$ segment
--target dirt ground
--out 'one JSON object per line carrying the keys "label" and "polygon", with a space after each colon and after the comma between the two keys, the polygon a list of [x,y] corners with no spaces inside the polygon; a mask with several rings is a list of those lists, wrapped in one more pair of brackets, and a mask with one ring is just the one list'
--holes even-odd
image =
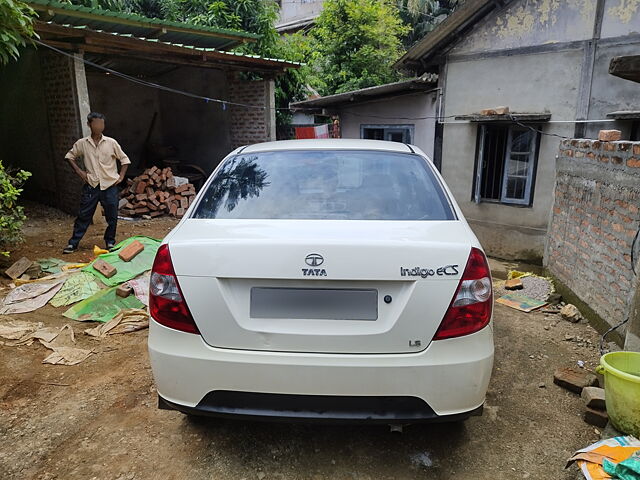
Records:
{"label": "dirt ground", "polygon": [[[599,432],[582,421],[583,404],[579,397],[552,384],[554,368],[583,360],[591,370],[597,364],[597,333],[587,325],[564,322],[557,315],[525,314],[496,304],[494,319],[496,347],[495,365],[483,416],[472,418],[461,424],[416,425],[405,428],[403,433],[390,433],[388,427],[296,425],[213,420],[191,421],[178,412],[158,410],[146,347],[147,330],[95,340],[81,332],[95,324],[74,323],[60,316],[64,310],[48,306],[36,312],[14,316],[22,320],[40,321],[51,327],[72,323],[80,348],[94,348],[95,354],[77,366],[54,366],[41,364],[48,351],[40,345],[0,348],[0,479],[187,479],[191,480],[212,479],[440,479],[581,479],[576,467],[564,470],[565,461],[574,451],[599,439]],[[25,234],[28,242],[12,255],[13,260],[25,255],[32,259],[59,255],[71,230],[72,218],[51,209],[31,204]],[[135,233],[162,237],[176,221],[168,219],[119,223],[119,241]],[[90,260],[93,244],[102,245],[102,227],[93,226],[73,260]]]}

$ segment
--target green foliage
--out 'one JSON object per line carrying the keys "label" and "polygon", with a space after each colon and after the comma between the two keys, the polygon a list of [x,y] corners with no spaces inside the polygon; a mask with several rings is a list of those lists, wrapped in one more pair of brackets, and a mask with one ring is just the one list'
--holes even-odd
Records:
{"label": "green foliage", "polygon": [[89,7],[106,9],[114,11],[139,14],[148,17],[188,23],[199,25],[249,32],[261,35],[260,39],[256,42],[251,42],[243,46],[241,50],[247,53],[267,55],[274,49],[278,41],[278,37],[274,24],[278,16],[278,4],[273,0],[64,0],[72,4],[83,5]]}
{"label": "green foliage", "polygon": [[[0,160],[0,247],[4,249],[18,243],[22,238],[21,232],[23,223],[26,218],[23,207],[18,205],[18,199],[22,191],[22,186],[27,179],[31,176],[30,172],[19,170],[14,172],[6,169]],[[8,252],[2,250],[1,254],[7,256]]]}
{"label": "green foliage", "polygon": [[36,13],[27,4],[17,0],[0,0],[0,65],[4,65],[12,59],[17,59],[19,55],[19,48],[27,45],[27,39],[36,36],[33,28],[33,17]]}
{"label": "green foliage", "polygon": [[79,5],[91,8],[98,8],[125,13],[133,13],[145,16],[151,18],[166,18],[166,12],[170,5],[166,0],[60,0],[70,4]]}
{"label": "green foliage", "polygon": [[409,32],[409,27],[402,24],[397,6],[389,0],[325,0],[324,8],[311,33],[314,40],[314,52],[312,56],[312,63],[317,72],[317,86],[323,95],[338,93],[396,81],[400,76],[392,67],[395,60],[401,55],[402,47],[401,38]]}
{"label": "green foliage", "polygon": [[398,0],[398,7],[400,11],[400,15],[403,22],[411,27],[409,32],[402,39],[404,46],[408,49],[420,40],[431,31],[442,21],[459,6],[465,1],[463,0]]}
{"label": "green foliage", "polygon": [[262,35],[258,42],[251,42],[243,46],[241,50],[247,53],[266,55],[273,51],[278,40],[278,36],[274,26],[278,13],[278,6],[276,2],[271,0],[164,0],[165,10],[168,19],[178,21],[187,22],[199,25],[245,31]]}
{"label": "green foliage", "polygon": [[302,63],[299,69],[291,69],[276,79],[275,86],[275,99],[276,107],[280,109],[276,113],[276,122],[279,127],[285,126],[291,123],[291,113],[284,109],[288,108],[290,102],[305,100],[309,94],[308,85],[312,82],[313,74],[313,70],[305,62],[309,61],[312,55],[312,43],[310,39],[299,31],[297,33],[280,37],[272,57],[285,59],[290,61]]}

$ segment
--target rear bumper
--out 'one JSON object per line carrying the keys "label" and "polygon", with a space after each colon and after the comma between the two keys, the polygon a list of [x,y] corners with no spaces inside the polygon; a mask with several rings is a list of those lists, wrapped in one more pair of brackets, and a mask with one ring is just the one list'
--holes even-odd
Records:
{"label": "rear bumper", "polygon": [[423,401],[414,397],[351,397],[291,395],[218,391],[208,393],[195,407],[187,407],[170,402],[158,395],[158,408],[163,409],[172,409],[191,415],[240,419],[254,421],[276,421],[322,423],[358,423],[401,424],[423,422],[445,422],[460,421],[472,416],[482,416],[482,406],[471,411],[453,415],[439,416]]}
{"label": "rear bumper", "polygon": [[288,353],[221,349],[206,344],[200,336],[171,330],[150,320],[149,351],[153,372],[161,402],[166,406],[190,413],[262,419],[288,419],[343,421],[377,421],[383,423],[411,423],[419,421],[455,420],[475,413],[483,404],[492,369],[494,349],[491,324],[473,335],[433,342],[422,352],[407,354],[364,355]]}

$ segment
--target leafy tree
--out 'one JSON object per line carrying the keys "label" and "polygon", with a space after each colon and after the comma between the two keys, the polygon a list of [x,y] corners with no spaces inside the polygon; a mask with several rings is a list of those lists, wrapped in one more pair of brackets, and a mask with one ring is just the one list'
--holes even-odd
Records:
{"label": "leafy tree", "polygon": [[278,41],[278,35],[274,27],[275,22],[278,17],[278,4],[273,0],[164,0],[164,8],[167,19],[207,26],[246,31],[262,36],[257,42],[249,42],[240,49],[248,53],[253,53],[266,56],[273,52]]}
{"label": "leafy tree", "polygon": [[32,20],[35,13],[27,4],[19,0],[0,0],[0,66],[8,63],[10,59],[17,59],[19,55],[19,48],[27,45],[27,39],[35,36]]}
{"label": "leafy tree", "polygon": [[26,218],[23,207],[18,205],[18,199],[22,191],[22,186],[27,179],[31,176],[31,173],[23,170],[12,171],[6,170],[1,160],[0,162],[0,246],[3,250],[0,254],[6,256],[9,254],[5,249],[19,242],[22,238],[22,227],[23,223]]}
{"label": "leafy tree", "polygon": [[465,1],[463,0],[398,0],[398,6],[403,22],[411,27],[410,31],[402,39],[405,48],[409,48],[420,40],[431,31],[451,13]]}
{"label": "leafy tree", "polygon": [[311,32],[314,41],[313,65],[317,72],[318,88],[323,95],[338,93],[391,82],[399,79],[399,74],[393,69],[392,65],[402,52],[401,38],[409,32],[409,27],[403,24],[396,6],[389,0],[325,0],[324,8]]}
{"label": "leafy tree", "polygon": [[118,12],[138,14],[151,18],[155,18],[164,19],[168,17],[173,7],[174,0],[62,0],[63,2],[93,8],[99,8]]}
{"label": "leafy tree", "polygon": [[292,114],[287,110],[290,102],[305,100],[309,93],[309,84],[314,83],[313,71],[308,64],[312,55],[312,43],[309,38],[300,32],[280,37],[273,56],[302,64],[298,69],[291,69],[276,79],[275,102],[278,109],[276,113],[276,121],[279,128],[291,124]]}
{"label": "leafy tree", "polygon": [[278,35],[274,27],[275,22],[278,16],[278,4],[273,0],[65,0],[70,3],[121,12],[134,13],[151,18],[163,19],[200,25],[256,33],[262,37],[256,42],[250,42],[240,48],[243,52],[265,55],[270,54],[276,47],[278,40]]}

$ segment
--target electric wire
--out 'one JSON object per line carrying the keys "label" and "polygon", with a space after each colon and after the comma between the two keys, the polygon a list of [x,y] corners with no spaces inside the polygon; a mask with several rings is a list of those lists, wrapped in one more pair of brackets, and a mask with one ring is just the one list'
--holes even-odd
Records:
{"label": "electric wire", "polygon": [[[78,58],[72,53],[67,52],[37,39],[33,39],[33,42],[60,54],[76,60],[80,60],[85,64],[130,82],[143,86],[185,96],[191,98],[218,104],[224,109],[228,106],[235,106],[263,110],[273,110],[293,113],[297,112],[312,113],[317,111],[318,107],[266,107],[262,105],[254,105],[195,94],[138,78],[104,66],[83,58]],[[442,120],[457,117],[461,115],[433,115],[408,117],[360,114],[353,112],[343,111],[342,115],[390,120],[423,120],[434,119],[443,124]],[[507,115],[511,121],[523,127],[544,135],[565,139],[572,138],[553,133],[545,132],[523,123],[512,115]],[[564,123],[598,123],[612,121],[609,119],[604,120],[560,121]],[[470,122],[459,122],[465,124]]]}
{"label": "electric wire", "polygon": [[630,318],[626,318],[626,319],[622,321],[616,325],[610,328],[601,336],[600,341],[599,347],[601,356],[605,354],[605,352],[604,343],[607,335],[608,335],[612,332],[628,322]]}
{"label": "electric wire", "polygon": [[[157,89],[168,92],[178,94],[192,98],[220,104],[225,108],[227,105],[266,110],[266,109],[283,110],[289,111],[290,108],[267,107],[259,105],[253,105],[204,96],[176,89],[138,78],[122,73],[118,71],[98,64],[84,58],[81,61],[87,65],[106,72],[122,79],[144,86]],[[74,59],[79,59],[73,54],[69,53],[45,43],[37,39],[33,39],[34,42],[58,53]]]}

